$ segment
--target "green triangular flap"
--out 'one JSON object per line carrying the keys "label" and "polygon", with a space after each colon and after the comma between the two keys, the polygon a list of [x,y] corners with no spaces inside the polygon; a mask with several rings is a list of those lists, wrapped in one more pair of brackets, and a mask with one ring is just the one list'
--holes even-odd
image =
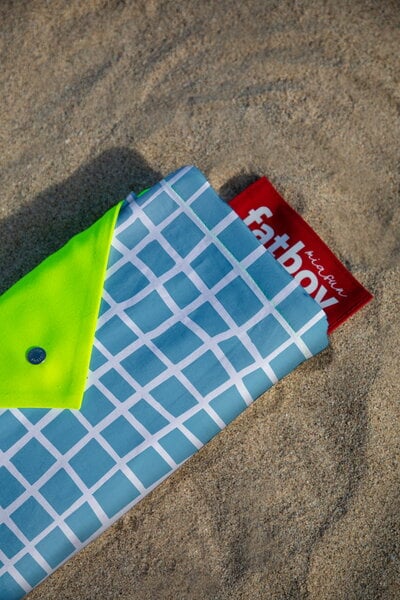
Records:
{"label": "green triangular flap", "polygon": [[[0,297],[0,408],[79,408],[81,404],[89,365],[113,231],[120,208],[120,202],[89,228],[71,239],[66,245],[45,260]],[[31,364],[27,358],[27,352],[33,347],[44,348],[47,358],[40,364]]]}

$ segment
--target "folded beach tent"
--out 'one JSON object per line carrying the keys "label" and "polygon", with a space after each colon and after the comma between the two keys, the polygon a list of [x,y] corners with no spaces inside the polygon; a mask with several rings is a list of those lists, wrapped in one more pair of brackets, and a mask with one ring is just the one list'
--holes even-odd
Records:
{"label": "folded beach tent", "polygon": [[199,170],[187,166],[170,175],[137,198],[133,194],[39,266],[0,298],[0,326],[6,333],[1,351],[0,401],[4,408],[0,412],[0,505],[3,511],[0,526],[0,599],[17,600],[121,516],[238,415],[262,393],[306,359],[322,350],[328,344],[326,314],[260,243],[232,209],[220,199]]}

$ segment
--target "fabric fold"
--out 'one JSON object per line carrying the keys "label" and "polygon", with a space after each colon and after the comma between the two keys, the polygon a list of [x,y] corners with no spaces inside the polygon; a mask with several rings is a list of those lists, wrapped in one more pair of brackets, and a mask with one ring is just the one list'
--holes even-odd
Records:
{"label": "fabric fold", "polygon": [[79,408],[82,401],[92,348],[112,235],[121,204],[117,204],[87,230],[75,236],[64,246],[31,271],[0,297],[0,324],[2,336],[2,344],[0,348],[0,406],[8,408],[16,407],[57,408]]}
{"label": "fabric fold", "polygon": [[302,362],[328,345],[326,316],[319,306],[265,249],[233,210],[219,198],[202,173],[194,167],[183,167],[138,197],[130,195],[120,209],[113,233],[83,402],[80,410],[0,410],[0,444],[3,451],[0,472],[0,503],[4,516],[0,531],[0,597],[5,600],[17,600],[150,492],[242,412],[256,398]]}

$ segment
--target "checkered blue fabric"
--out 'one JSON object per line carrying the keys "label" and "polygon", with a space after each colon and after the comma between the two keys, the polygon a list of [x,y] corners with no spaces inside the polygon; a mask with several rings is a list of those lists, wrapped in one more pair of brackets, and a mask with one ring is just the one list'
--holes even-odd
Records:
{"label": "checkered blue fabric", "polygon": [[17,600],[136,503],[246,408],[251,402],[292,369],[327,345],[325,314],[305,292],[265,250],[229,206],[221,201],[198,170],[189,166],[179,170],[136,199],[132,194],[122,207],[114,234],[84,400],[80,411],[27,409],[0,411],[0,505],[3,513],[0,528],[0,600]]}

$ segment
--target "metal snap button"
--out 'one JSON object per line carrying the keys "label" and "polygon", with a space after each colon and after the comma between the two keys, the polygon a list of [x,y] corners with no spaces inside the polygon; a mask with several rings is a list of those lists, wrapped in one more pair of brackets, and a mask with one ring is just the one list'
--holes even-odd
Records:
{"label": "metal snap button", "polygon": [[46,352],[43,348],[39,347],[32,347],[27,351],[27,355],[26,355],[28,362],[34,365],[37,365],[43,363],[46,358]]}

